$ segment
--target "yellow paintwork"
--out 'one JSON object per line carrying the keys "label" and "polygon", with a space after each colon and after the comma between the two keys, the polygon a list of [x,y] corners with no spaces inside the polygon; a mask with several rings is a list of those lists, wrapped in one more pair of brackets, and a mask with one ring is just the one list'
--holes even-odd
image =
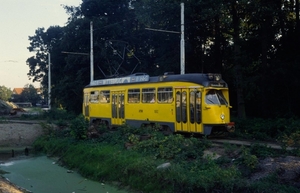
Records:
{"label": "yellow paintwork", "polygon": [[[173,124],[175,132],[177,131],[199,133],[203,133],[204,128],[203,125],[206,124],[216,125],[220,124],[224,125],[230,122],[229,105],[209,105],[205,104],[205,93],[211,88],[205,88],[201,85],[185,82],[158,82],[156,83],[148,83],[120,85],[113,85],[89,87],[84,89],[84,96],[88,96],[91,91],[110,90],[110,103],[94,103],[88,102],[83,104],[83,113],[88,120],[90,117],[95,118],[104,119],[102,118],[110,119],[112,125],[121,125],[127,122],[125,120],[134,120],[145,121],[145,123],[166,122]],[[201,93],[201,123],[193,123],[188,120],[185,122],[176,122],[176,102],[175,100],[177,91],[183,92],[184,90],[187,94],[185,98],[189,99],[191,91],[197,91]],[[173,103],[142,103],[141,101],[138,103],[128,103],[128,89],[143,88],[157,88],[160,87],[173,87]],[[124,94],[124,100],[125,118],[121,118],[118,111],[118,117],[112,118],[112,95],[114,94],[118,95]],[[229,101],[228,94],[228,88],[220,88],[225,98]],[[190,117],[190,108],[188,104],[186,107],[187,111],[187,117]],[[223,114],[225,118],[221,120],[221,114]],[[120,99],[117,96],[118,104]],[[215,87],[210,89],[216,89]]]}

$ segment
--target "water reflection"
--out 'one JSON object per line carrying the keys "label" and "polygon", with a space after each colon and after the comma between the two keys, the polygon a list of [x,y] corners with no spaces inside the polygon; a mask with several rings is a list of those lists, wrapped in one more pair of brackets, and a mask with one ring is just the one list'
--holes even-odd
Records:
{"label": "water reflection", "polygon": [[36,157],[12,161],[0,164],[0,169],[10,173],[2,175],[9,179],[13,183],[30,191],[36,193],[76,193],[80,192],[89,193],[126,193],[126,191],[115,188],[107,185],[103,183],[100,183],[83,178],[75,172],[71,172],[64,168],[57,165],[54,161],[50,159],[45,156]]}

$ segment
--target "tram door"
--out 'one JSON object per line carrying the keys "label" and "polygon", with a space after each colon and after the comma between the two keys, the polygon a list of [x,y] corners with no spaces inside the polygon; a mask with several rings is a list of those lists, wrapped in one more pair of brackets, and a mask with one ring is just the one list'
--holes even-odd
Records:
{"label": "tram door", "polygon": [[176,131],[191,132],[203,133],[202,127],[201,120],[201,91],[194,88],[175,88],[176,98]]}
{"label": "tram door", "polygon": [[83,108],[84,115],[87,117],[89,117],[89,96],[86,92],[84,95]]}
{"label": "tram door", "polygon": [[112,104],[111,102],[112,108],[112,125],[122,125],[125,121],[125,107],[124,103],[125,101],[124,97],[125,95],[124,91],[112,91]]}

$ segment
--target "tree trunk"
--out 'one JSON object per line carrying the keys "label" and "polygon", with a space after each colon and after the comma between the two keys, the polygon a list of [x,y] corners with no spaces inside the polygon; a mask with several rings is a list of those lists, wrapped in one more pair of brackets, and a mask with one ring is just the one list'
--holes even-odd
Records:
{"label": "tree trunk", "polygon": [[233,34],[234,50],[234,65],[236,70],[235,71],[236,82],[237,100],[237,107],[238,117],[241,118],[246,118],[245,104],[244,100],[243,89],[243,76],[241,59],[241,54],[239,42],[240,42],[239,33],[240,33],[239,28],[240,23],[239,20],[237,13],[236,1],[233,1],[231,5],[231,9],[232,19],[233,17],[232,25],[234,30]]}
{"label": "tree trunk", "polygon": [[222,63],[221,48],[221,44],[220,40],[221,42],[220,33],[220,25],[219,16],[215,16],[215,72],[218,73],[222,73]]}

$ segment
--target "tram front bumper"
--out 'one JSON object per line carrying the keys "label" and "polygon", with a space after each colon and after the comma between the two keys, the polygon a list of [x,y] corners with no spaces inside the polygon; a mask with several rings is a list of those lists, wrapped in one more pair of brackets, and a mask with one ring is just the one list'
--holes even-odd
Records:
{"label": "tram front bumper", "polygon": [[235,123],[233,122],[231,122],[227,124],[226,127],[227,131],[230,132],[234,132],[235,130]]}

